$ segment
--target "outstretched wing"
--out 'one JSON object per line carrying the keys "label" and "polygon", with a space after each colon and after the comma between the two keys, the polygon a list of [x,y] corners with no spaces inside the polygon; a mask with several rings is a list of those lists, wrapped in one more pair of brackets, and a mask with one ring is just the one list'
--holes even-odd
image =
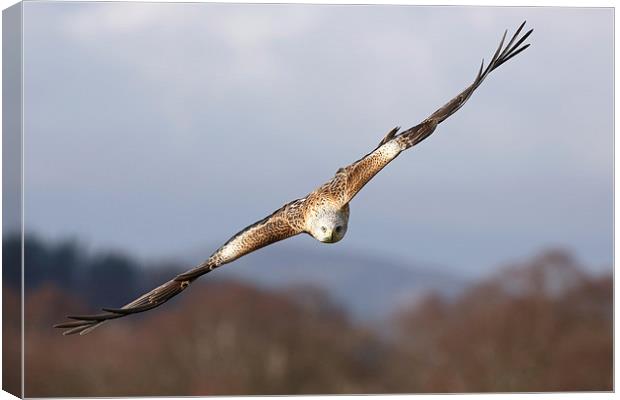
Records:
{"label": "outstretched wing", "polygon": [[393,129],[385,136],[376,149],[351,165],[340,169],[334,179],[343,180],[345,189],[341,197],[341,202],[346,203],[354,197],[369,180],[373,178],[376,174],[403,151],[421,142],[433,133],[437,125],[461,108],[487,76],[495,69],[527,48],[529,44],[521,45],[534,30],[530,29],[523,36],[519,36],[525,24],[524,21],[504,48],[504,42],[507,31],[503,36],[499,46],[485,70],[484,65],[484,60],[473,83],[451,100],[436,111],[421,123],[398,134],[399,127]]}
{"label": "outstretched wing", "polygon": [[161,305],[187,288],[194,280],[218,267],[256,250],[273,243],[290,237],[302,232],[304,214],[303,211],[305,199],[299,199],[287,204],[269,216],[247,227],[235,235],[222,246],[208,259],[196,267],[178,276],[120,308],[104,308],[103,313],[91,315],[68,316],[72,321],[55,325],[54,327],[68,329],[62,333],[66,335],[79,333],[83,335],[88,333],[108,320],[120,318],[125,316],[150,310]]}

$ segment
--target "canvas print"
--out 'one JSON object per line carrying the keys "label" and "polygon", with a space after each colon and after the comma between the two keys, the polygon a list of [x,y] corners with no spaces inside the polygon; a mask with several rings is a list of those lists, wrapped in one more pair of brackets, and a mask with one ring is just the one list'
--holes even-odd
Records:
{"label": "canvas print", "polygon": [[613,10],[609,8],[201,3],[83,2],[21,2],[3,12],[3,88],[3,191],[3,390],[24,397],[73,397],[613,391]]}

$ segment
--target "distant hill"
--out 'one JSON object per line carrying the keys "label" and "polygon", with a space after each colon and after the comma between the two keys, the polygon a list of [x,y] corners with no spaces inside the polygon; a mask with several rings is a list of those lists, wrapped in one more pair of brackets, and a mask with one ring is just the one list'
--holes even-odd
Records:
{"label": "distant hill", "polygon": [[[346,246],[328,246],[315,243],[303,247],[292,243],[281,243],[261,249],[221,268],[204,280],[236,280],[263,288],[297,292],[302,296],[303,289],[313,288],[325,292],[329,299],[342,307],[357,322],[376,322],[388,317],[399,307],[412,303],[422,295],[434,291],[449,297],[459,294],[469,282],[451,272],[448,268],[429,265],[415,264],[349,250]],[[26,239],[26,290],[34,289],[47,283],[54,283],[69,293],[80,296],[93,306],[99,307],[103,304],[123,304],[203,260],[208,251],[187,251],[164,260],[138,260],[126,253],[115,251],[87,252],[78,241],[64,240],[51,242],[30,234]],[[3,273],[4,283],[18,288],[21,275],[19,268],[20,243],[16,235],[3,239]]]}
{"label": "distant hill", "polygon": [[[216,277],[242,280],[267,288],[284,288],[294,286],[315,286],[323,289],[355,319],[361,322],[367,322],[381,320],[400,306],[411,303],[429,291],[435,291],[450,297],[458,294],[468,284],[467,280],[450,272],[447,268],[429,265],[414,265],[369,254],[353,253],[332,246],[319,248],[305,248],[289,246],[275,246],[265,248],[244,257],[218,270]],[[206,257],[203,251],[192,251],[190,256],[179,257],[189,264],[194,265]]]}

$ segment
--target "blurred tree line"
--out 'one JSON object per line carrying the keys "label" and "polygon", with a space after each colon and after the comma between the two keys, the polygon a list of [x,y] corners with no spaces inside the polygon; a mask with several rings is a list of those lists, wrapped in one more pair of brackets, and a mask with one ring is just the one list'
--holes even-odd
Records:
{"label": "blurred tree line", "polygon": [[[90,304],[119,304],[135,297],[137,291],[148,288],[152,282],[148,274],[143,273],[143,266],[128,255],[113,251],[91,254],[76,240],[67,240],[56,242],[47,242],[34,235],[27,235],[24,242],[25,265],[24,272],[25,289],[29,291],[46,284],[53,284],[61,289],[78,296]],[[19,236],[11,236],[3,240],[3,262],[14,265],[19,263],[21,251]],[[21,271],[17,268],[5,269],[4,283],[17,288],[21,277]],[[157,269],[158,271],[170,269],[177,273],[182,266],[169,265]]]}
{"label": "blurred tree line", "polygon": [[[118,253],[90,255],[74,240],[52,244],[30,236],[26,242],[25,355],[25,395],[31,397],[166,395],[301,394],[542,391],[587,390],[612,391],[613,345],[612,327],[613,305],[612,276],[591,276],[565,251],[547,251],[518,265],[510,266],[474,285],[454,299],[432,294],[395,312],[384,321],[392,327],[389,337],[370,327],[357,324],[319,288],[299,286],[278,290],[263,290],[249,284],[208,278],[158,310],[113,322],[84,337],[64,336],[50,326],[68,313],[93,312],[93,305],[121,304],[179,271],[178,266],[171,265],[147,272],[132,258]],[[9,305],[19,305],[18,275],[4,276],[3,301]],[[4,263],[19,260],[19,241],[12,237],[3,240]],[[15,335],[15,324],[6,325],[3,334]],[[5,360],[19,356],[5,347]],[[17,379],[8,372],[3,379]]]}

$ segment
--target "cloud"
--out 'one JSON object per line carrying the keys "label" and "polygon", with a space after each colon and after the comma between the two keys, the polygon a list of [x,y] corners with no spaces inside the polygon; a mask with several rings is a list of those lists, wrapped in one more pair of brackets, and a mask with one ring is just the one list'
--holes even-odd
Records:
{"label": "cloud", "polygon": [[60,21],[62,27],[69,36],[82,40],[87,41],[103,36],[121,38],[131,34],[140,33],[149,30],[158,25],[167,18],[166,5],[154,3],[120,3],[92,3],[82,4],[78,7],[67,7],[66,11]]}

